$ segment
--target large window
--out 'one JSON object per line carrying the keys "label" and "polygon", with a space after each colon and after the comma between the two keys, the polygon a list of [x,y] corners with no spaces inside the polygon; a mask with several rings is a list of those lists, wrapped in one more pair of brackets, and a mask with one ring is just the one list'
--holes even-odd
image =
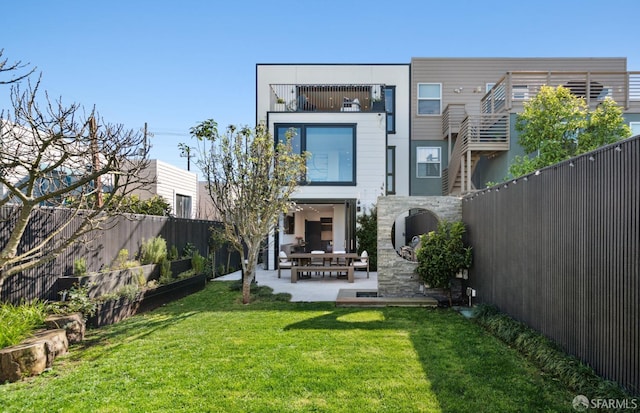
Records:
{"label": "large window", "polygon": [[388,146],[387,149],[387,153],[386,182],[386,191],[388,195],[392,195],[396,193],[395,184],[395,152],[396,146]]}
{"label": "large window", "polygon": [[285,141],[288,132],[292,127],[295,132],[292,142],[293,149],[296,153],[309,152],[310,156],[307,160],[307,183],[311,185],[356,185],[355,171],[356,163],[356,125],[287,125],[281,124],[275,126],[277,141]]}
{"label": "large window", "polygon": [[442,84],[438,83],[418,83],[418,115],[441,115],[441,100]]}
{"label": "large window", "polygon": [[416,147],[417,151],[416,155],[417,161],[417,167],[416,169],[418,178],[437,178],[441,177],[441,155],[440,157],[441,148],[437,147]]}
{"label": "large window", "polygon": [[395,133],[395,90],[395,86],[385,86],[384,90],[385,104],[385,108],[387,119],[387,133]]}

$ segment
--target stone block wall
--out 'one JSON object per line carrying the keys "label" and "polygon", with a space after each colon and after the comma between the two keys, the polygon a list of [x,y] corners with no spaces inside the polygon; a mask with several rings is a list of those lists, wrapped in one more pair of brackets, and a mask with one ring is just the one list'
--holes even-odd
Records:
{"label": "stone block wall", "polygon": [[423,295],[421,289],[422,283],[415,271],[417,263],[406,260],[399,255],[394,248],[391,237],[392,226],[398,216],[414,208],[421,208],[432,212],[439,220],[456,221],[462,219],[462,199],[457,197],[439,196],[424,197],[410,196],[385,196],[378,198],[377,204],[378,224],[377,245],[378,295],[382,297],[410,297]]}

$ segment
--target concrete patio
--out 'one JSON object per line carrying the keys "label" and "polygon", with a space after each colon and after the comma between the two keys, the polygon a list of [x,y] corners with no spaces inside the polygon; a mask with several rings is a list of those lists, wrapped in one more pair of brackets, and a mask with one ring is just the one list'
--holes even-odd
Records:
{"label": "concrete patio", "polygon": [[[301,279],[296,283],[291,283],[290,270],[282,270],[281,279],[277,275],[277,270],[265,270],[259,267],[256,274],[257,284],[267,286],[273,289],[274,293],[287,293],[291,295],[291,302],[335,302],[337,306],[364,306],[368,307],[387,306],[437,306],[437,301],[431,298],[425,297],[399,298],[375,296],[377,291],[377,272],[371,272],[368,279],[365,271],[355,271],[354,283],[348,283],[347,278],[338,278],[334,275],[330,276],[315,275],[310,278]],[[214,281],[241,280],[241,271],[236,272],[214,279]]]}

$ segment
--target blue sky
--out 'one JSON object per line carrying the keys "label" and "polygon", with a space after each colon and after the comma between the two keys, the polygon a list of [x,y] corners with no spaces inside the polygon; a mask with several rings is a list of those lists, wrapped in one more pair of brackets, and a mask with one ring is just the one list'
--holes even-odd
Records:
{"label": "blue sky", "polygon": [[[53,96],[91,108],[94,104],[106,122],[123,124],[130,129],[141,129],[146,121],[154,134],[152,156],[186,169],[186,158],[180,158],[177,143],[190,141],[188,130],[202,120],[213,118],[221,125],[253,125],[255,121],[255,64],[260,63],[409,63],[412,57],[628,57],[628,70],[640,70],[640,35],[637,28],[640,5],[638,0],[580,1],[447,1],[273,0],[269,1],[123,0],[23,0],[6,2],[1,6],[0,43],[5,58],[32,63],[43,75],[43,87]],[[8,87],[0,88],[0,109],[7,109]]]}

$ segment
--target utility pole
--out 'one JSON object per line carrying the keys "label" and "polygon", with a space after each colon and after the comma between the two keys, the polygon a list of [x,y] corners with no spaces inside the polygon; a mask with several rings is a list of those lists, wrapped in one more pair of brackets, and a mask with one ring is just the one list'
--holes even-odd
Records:
{"label": "utility pole", "polygon": [[191,154],[192,148],[188,146],[189,145],[183,143],[179,143],[177,147],[181,150],[180,157],[186,157],[187,159],[187,170],[190,171],[190,159],[196,155]]}

